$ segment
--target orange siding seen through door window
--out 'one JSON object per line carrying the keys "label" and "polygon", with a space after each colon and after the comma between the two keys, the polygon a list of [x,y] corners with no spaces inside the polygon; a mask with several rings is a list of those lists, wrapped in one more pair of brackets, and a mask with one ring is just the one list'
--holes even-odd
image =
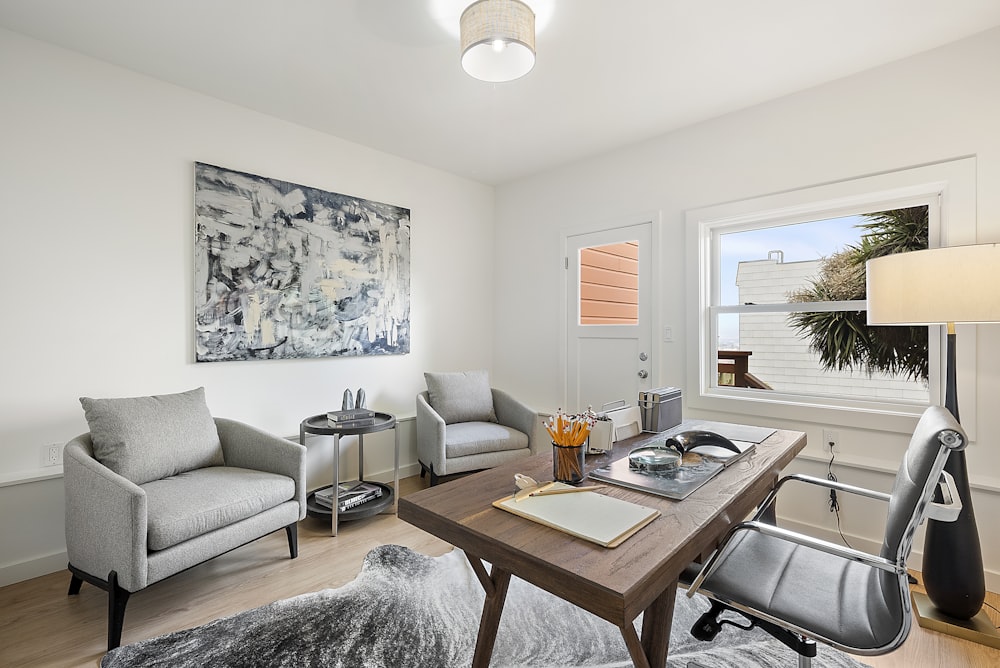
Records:
{"label": "orange siding seen through door window", "polygon": [[638,286],[638,242],[626,242],[582,249],[580,255],[580,324],[586,325],[605,324],[637,324]]}

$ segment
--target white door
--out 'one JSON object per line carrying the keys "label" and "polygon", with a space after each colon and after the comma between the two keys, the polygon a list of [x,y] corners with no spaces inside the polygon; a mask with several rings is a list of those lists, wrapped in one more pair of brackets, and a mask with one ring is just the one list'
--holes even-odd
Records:
{"label": "white door", "polygon": [[623,400],[629,405],[636,405],[639,390],[651,389],[653,363],[651,301],[651,221],[640,224],[566,236],[567,288],[565,298],[567,315],[567,405],[563,408],[568,412],[579,412],[590,406],[599,411],[604,403]]}

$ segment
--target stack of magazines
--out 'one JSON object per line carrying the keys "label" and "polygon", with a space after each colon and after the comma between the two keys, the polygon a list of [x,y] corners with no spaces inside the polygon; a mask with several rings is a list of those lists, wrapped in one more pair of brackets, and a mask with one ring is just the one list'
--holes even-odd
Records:
{"label": "stack of magazines", "polygon": [[[338,492],[338,512],[343,512],[374,499],[382,496],[382,488],[374,483],[360,482],[341,483],[337,486]],[[334,488],[331,486],[315,491],[314,496],[317,504],[332,509],[333,503]]]}
{"label": "stack of magazines", "polygon": [[375,412],[364,408],[347,410],[333,411],[327,413],[329,426],[339,428],[355,428],[374,425],[375,421]]}

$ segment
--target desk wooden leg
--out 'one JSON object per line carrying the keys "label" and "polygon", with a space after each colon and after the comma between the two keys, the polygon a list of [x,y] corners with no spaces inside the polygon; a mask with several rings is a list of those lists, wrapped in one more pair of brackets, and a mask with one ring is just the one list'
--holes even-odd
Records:
{"label": "desk wooden leg", "polygon": [[625,626],[619,627],[635,668],[650,668],[650,663],[632,623],[628,622]]}
{"label": "desk wooden leg", "polygon": [[487,595],[485,601],[472,664],[472,668],[488,668],[490,663],[500,620],[511,576],[510,572],[501,569],[493,565],[488,577],[481,558],[465,553],[480,580]]}
{"label": "desk wooden leg", "polygon": [[669,639],[677,587],[676,581],[662,592],[644,612],[643,617],[641,642],[635,631],[633,624],[629,623],[620,629],[633,662],[639,668],[665,668],[669,645]]}

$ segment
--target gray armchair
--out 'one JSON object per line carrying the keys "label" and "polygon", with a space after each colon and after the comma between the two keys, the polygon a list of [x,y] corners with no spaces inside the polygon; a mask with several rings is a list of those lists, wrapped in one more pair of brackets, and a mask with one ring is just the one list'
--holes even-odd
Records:
{"label": "gray armchair", "polygon": [[108,591],[108,650],[120,645],[126,603],[130,594],[177,573],[284,527],[291,558],[297,557],[297,522],[305,516],[305,447],[239,422],[209,416],[202,388],[186,393],[127,399],[82,399],[91,431],[72,439],[64,448],[66,539],[71,575],[70,595],[78,594],[84,581]]}
{"label": "gray armchair", "polygon": [[[700,618],[690,633],[702,640],[711,640],[728,621],[718,619],[723,612],[734,611],[799,653],[799,666],[809,666],[816,653],[816,640],[848,652],[863,655],[885,654],[902,645],[911,627],[911,610],[906,563],[917,527],[926,517],[953,522],[963,508],[950,475],[942,470],[950,452],[963,449],[968,442],[962,428],[946,409],[932,405],[921,417],[902,461],[890,495],[829,480],[800,475],[783,477],[752,520],[735,525],[705,566],[692,565],[681,579],[691,583],[687,594],[703,593],[710,598],[712,608]],[[781,487],[792,482],[809,484],[843,493],[856,494],[887,503],[884,542],[877,556],[786,530],[773,524],[773,503]],[[941,502],[931,502],[937,491]]]}
{"label": "gray armchair", "polygon": [[489,468],[539,453],[549,442],[539,434],[543,428],[539,414],[504,391],[490,387],[485,372],[424,374],[429,389],[416,396],[416,420],[418,460],[421,466],[421,477],[429,473],[432,486],[437,484],[439,477]]}

